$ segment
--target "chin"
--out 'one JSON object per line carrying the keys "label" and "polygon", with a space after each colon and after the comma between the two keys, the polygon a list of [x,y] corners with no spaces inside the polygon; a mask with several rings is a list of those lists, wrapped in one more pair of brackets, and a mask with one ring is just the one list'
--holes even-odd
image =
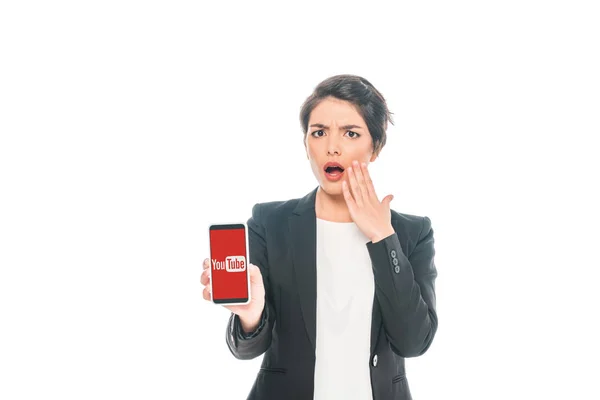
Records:
{"label": "chin", "polygon": [[321,182],[321,187],[323,191],[330,195],[343,195],[342,185],[342,181],[341,180],[336,182],[331,182],[327,181]]}

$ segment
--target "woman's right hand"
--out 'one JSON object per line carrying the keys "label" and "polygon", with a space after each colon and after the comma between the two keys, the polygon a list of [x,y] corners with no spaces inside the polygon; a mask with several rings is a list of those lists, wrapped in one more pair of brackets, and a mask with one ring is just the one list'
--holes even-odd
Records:
{"label": "woman's right hand", "polygon": [[[258,327],[261,317],[262,312],[265,306],[265,290],[261,272],[256,265],[249,263],[248,265],[250,280],[250,296],[251,300],[248,304],[236,305],[224,305],[224,307],[239,316],[242,327],[244,331],[249,332],[253,331]],[[203,271],[200,278],[200,283],[204,286],[203,293],[203,298],[210,302],[212,293],[210,278],[210,261],[207,257],[203,263]]]}

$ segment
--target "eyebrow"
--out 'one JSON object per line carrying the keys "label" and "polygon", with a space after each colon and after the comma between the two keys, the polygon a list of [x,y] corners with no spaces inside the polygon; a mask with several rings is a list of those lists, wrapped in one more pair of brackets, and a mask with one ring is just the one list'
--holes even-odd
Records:
{"label": "eyebrow", "polygon": [[[357,125],[349,124],[351,125],[345,125],[340,127],[340,129],[345,129],[343,130],[350,129],[361,129],[363,128]],[[329,127],[323,124],[317,123],[313,124],[311,124],[310,127],[315,127],[323,129],[329,129]]]}

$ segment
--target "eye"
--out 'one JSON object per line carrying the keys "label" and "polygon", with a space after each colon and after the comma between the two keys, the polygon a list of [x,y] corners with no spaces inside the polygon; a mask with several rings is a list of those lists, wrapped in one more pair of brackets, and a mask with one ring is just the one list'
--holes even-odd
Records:
{"label": "eye", "polygon": [[314,137],[316,136],[313,134],[318,133],[320,133],[318,132],[324,133],[323,130],[317,130],[319,131],[315,131],[310,134]]}
{"label": "eye", "polygon": [[351,137],[353,138],[357,138],[361,136],[361,135],[353,131],[349,131],[346,133],[351,133],[355,135],[356,136]]}

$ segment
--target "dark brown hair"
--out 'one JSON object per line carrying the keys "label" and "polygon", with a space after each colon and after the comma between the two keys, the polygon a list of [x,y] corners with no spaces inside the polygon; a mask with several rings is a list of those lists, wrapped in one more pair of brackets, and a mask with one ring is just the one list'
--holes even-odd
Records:
{"label": "dark brown hair", "polygon": [[386,102],[382,95],[369,81],[359,76],[347,74],[343,74],[330,77],[318,84],[311,95],[306,99],[301,108],[300,115],[300,121],[305,140],[308,130],[308,124],[312,110],[324,99],[328,97],[332,97],[352,103],[366,123],[373,142],[373,151],[378,154],[384,146],[386,142],[386,132],[388,125],[388,121],[393,125],[392,114],[388,109]]}

